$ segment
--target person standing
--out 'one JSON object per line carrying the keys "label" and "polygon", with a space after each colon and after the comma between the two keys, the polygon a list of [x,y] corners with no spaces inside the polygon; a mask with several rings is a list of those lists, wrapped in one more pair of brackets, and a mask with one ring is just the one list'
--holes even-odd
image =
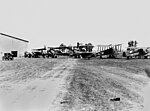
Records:
{"label": "person standing", "polygon": [[131,47],[131,41],[128,42],[128,47]]}
{"label": "person standing", "polygon": [[80,43],[78,41],[77,44],[77,48],[79,48]]}
{"label": "person standing", "polygon": [[136,48],[137,45],[137,41],[134,42]]}
{"label": "person standing", "polygon": [[135,46],[134,45],[134,41],[131,41],[131,47]]}

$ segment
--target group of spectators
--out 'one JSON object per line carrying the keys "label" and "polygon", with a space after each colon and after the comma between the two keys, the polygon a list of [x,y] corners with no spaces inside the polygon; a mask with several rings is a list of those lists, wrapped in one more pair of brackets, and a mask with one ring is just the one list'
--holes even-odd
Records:
{"label": "group of spectators", "polygon": [[136,42],[138,41],[129,41],[128,43],[128,47],[136,47],[138,43]]}
{"label": "group of spectators", "polygon": [[84,45],[81,43],[77,42],[77,48],[81,51],[92,52],[93,47],[92,43],[89,43]]}

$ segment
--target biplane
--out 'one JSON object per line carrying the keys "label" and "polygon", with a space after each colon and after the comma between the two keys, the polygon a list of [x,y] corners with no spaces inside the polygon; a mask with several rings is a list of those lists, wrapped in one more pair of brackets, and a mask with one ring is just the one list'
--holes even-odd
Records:
{"label": "biplane", "polygon": [[42,48],[36,49],[32,49],[32,58],[38,58],[42,57],[45,58],[45,53],[46,55],[45,50],[46,52],[46,47]]}
{"label": "biplane", "polygon": [[80,46],[65,46],[53,47],[49,47],[48,46],[49,50],[54,50],[56,53],[56,55],[63,56],[67,56],[77,58],[88,58],[88,59],[94,56],[94,52],[93,54],[92,49],[94,46],[89,46],[84,45]]}
{"label": "biplane", "polygon": [[122,45],[123,44],[117,44],[113,45],[112,44],[108,45],[98,45],[98,54],[100,57],[101,60],[103,57],[108,58],[116,58],[119,56],[117,55],[121,55],[120,54],[122,50],[121,51]]}
{"label": "biplane", "polygon": [[96,55],[96,53],[93,53],[92,50],[94,46],[92,45],[81,45],[79,46],[73,46],[73,48],[74,52],[72,56],[74,56],[76,58],[81,58],[90,59],[91,57],[95,57]]}
{"label": "biplane", "polygon": [[48,50],[44,45],[44,48],[32,49],[31,53],[27,52],[25,52],[24,57],[27,58],[42,58],[40,57],[45,58],[49,58],[49,57],[53,58],[57,58],[56,54],[54,54],[56,53],[51,50]]}
{"label": "biplane", "polygon": [[126,53],[127,59],[136,58],[146,58],[144,59],[150,58],[150,47],[127,47],[127,49]]}
{"label": "biplane", "polygon": [[70,52],[68,51],[71,51],[71,47],[67,46],[61,46],[57,47],[48,47],[48,51],[50,51],[54,53],[58,56],[69,56]]}

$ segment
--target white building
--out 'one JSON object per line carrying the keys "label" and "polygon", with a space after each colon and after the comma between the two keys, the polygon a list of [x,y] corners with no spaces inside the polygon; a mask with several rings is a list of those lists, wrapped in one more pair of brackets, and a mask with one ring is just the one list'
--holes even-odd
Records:
{"label": "white building", "polygon": [[4,54],[5,53],[11,53],[11,51],[14,55],[14,56],[18,57],[23,56],[25,51],[27,51],[29,41],[25,40],[12,36],[2,33],[0,33],[0,59],[2,59],[2,57]]}

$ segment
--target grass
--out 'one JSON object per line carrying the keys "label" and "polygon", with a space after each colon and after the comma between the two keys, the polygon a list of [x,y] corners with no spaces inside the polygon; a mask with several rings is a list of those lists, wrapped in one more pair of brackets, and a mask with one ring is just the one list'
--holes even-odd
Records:
{"label": "grass", "polygon": [[8,81],[20,81],[32,79],[35,79],[39,77],[46,72],[52,69],[55,65],[56,64],[58,63],[58,60],[52,59],[42,59],[38,58],[36,59],[19,59],[12,61],[6,61],[0,62],[0,74],[1,74],[0,76],[4,76],[4,78],[0,80],[1,82]]}
{"label": "grass", "polygon": [[[142,108],[143,99],[140,93],[142,87],[147,84],[147,76],[150,77],[150,70],[149,66],[150,64],[150,60],[140,59],[127,60],[123,59],[101,59],[103,60],[95,59],[90,60],[78,60],[76,64],[71,71],[71,72],[66,81],[67,85],[67,92],[64,96],[61,102],[62,107],[63,107],[62,111],[78,111],[122,111],[120,110],[127,111],[140,111]],[[8,82],[12,82],[27,81],[33,79],[39,78],[46,72],[53,69],[56,65],[61,64],[65,58],[51,59],[44,59],[38,58],[36,59],[17,59],[13,61],[6,61],[0,62],[0,83],[7,81]],[[116,101],[109,101],[114,98],[120,98],[120,101],[114,102]]]}
{"label": "grass", "polygon": [[[139,93],[138,94],[140,88],[144,85],[146,84],[145,75],[143,75],[143,78],[137,78],[136,75],[141,75],[141,74],[150,63],[150,61],[142,60],[129,60],[131,61],[118,59],[112,60],[113,59],[99,60],[95,59],[93,60],[79,60],[73,71],[73,73],[68,79],[68,92],[64,98],[64,100],[69,102],[63,104],[65,111],[70,111],[71,109],[74,111],[78,110],[85,111],[113,111],[111,110],[120,111],[120,110],[127,111],[132,111],[133,109],[138,111],[142,107],[143,99]],[[119,102],[111,102],[110,99],[115,98],[117,97],[121,98]],[[149,73],[149,70],[145,70]],[[115,68],[117,69],[113,70],[111,70]]]}

